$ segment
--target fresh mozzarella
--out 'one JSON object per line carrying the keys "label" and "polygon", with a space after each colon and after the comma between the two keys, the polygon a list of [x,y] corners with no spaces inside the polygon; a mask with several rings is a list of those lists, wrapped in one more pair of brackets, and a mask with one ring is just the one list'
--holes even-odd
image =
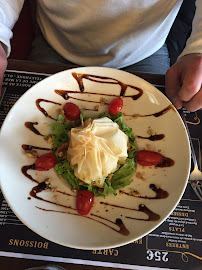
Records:
{"label": "fresh mozzarella", "polygon": [[115,123],[110,119],[106,117],[99,119],[93,120],[89,120],[85,121],[83,126],[75,128],[72,128],[69,134],[70,138],[70,144],[68,150],[68,156],[70,160],[71,165],[77,178],[88,184],[95,185],[102,188],[106,177],[117,170],[119,163],[123,163],[127,157],[128,136],[123,132],[119,128],[118,124]]}

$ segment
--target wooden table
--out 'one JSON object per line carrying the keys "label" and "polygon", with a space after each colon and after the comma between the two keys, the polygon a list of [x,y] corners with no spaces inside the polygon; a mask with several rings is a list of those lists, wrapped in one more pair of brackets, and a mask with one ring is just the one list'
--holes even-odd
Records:
{"label": "wooden table", "polygon": [[[115,268],[110,268],[94,266],[83,265],[59,263],[53,263],[45,261],[34,260],[14,258],[8,257],[0,257],[0,270],[24,270],[28,268],[47,265],[48,264],[60,265],[66,269],[77,270],[84,270],[88,269],[89,270],[113,269]],[[40,63],[30,62],[26,61],[12,60],[8,60],[8,70],[26,71],[33,72],[52,74],[68,69],[76,67],[77,66],[72,66],[60,64]],[[162,85],[165,83],[164,76],[160,75],[156,75],[139,73],[133,73],[136,75],[144,79],[153,84]]]}

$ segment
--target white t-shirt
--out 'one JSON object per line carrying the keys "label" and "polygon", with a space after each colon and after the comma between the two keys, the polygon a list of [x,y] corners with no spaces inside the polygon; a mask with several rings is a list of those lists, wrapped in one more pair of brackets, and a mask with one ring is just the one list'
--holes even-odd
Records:
{"label": "white t-shirt", "polygon": [[[151,55],[155,52],[163,45],[180,8],[182,0],[112,0],[61,0],[57,1],[53,0],[38,0],[37,20],[44,36],[48,42],[61,56],[70,61],[80,65],[93,65],[119,68],[133,64]],[[10,52],[10,39],[13,35],[11,30],[17,19],[23,4],[24,0],[1,0],[0,7],[0,41],[6,45],[7,49],[7,56]],[[202,0],[196,0],[197,7],[193,25],[193,31],[182,54],[183,55],[190,53],[202,53]]]}

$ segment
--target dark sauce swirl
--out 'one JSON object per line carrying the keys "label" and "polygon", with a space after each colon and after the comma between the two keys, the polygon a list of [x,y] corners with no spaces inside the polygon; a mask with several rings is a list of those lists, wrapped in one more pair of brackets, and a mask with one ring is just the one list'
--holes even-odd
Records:
{"label": "dark sauce swirl", "polygon": [[169,195],[170,194],[166,191],[160,188],[157,188],[155,184],[150,184],[150,189],[152,189],[156,194],[156,196],[152,197],[147,196],[143,196],[138,193],[134,192],[129,193],[122,190],[119,190],[119,194],[120,193],[124,194],[128,196],[135,197],[139,198],[152,200],[157,199],[164,199],[168,197]]}
{"label": "dark sauce swirl", "polygon": [[[159,112],[152,114],[151,115],[155,116],[153,117],[158,117],[163,115],[169,111],[170,109],[174,110],[173,105],[169,105],[169,106],[165,108]],[[148,116],[150,116],[149,114]]]}
{"label": "dark sauce swirl", "polygon": [[[38,183],[39,185],[35,187],[35,191],[38,190],[42,191],[43,189],[41,188],[46,186],[45,185],[44,183],[46,182],[43,182],[39,183],[39,181],[35,179],[29,174],[28,175],[28,170],[36,170],[35,165],[36,164],[31,164],[33,165],[26,165],[21,168],[21,170],[25,177],[26,177],[34,182]],[[74,195],[58,190],[53,191],[67,196],[74,196]],[[47,185],[46,188],[47,190]]]}
{"label": "dark sauce swirl", "polygon": [[51,103],[57,105],[62,105],[59,103],[44,99],[37,99],[36,101],[36,105],[39,110],[43,113],[45,117],[52,118],[50,119],[56,120],[56,119],[49,115],[45,109],[41,107],[40,103],[43,102]]}
{"label": "dark sauce swirl", "polygon": [[[115,84],[120,85],[121,88],[119,96],[131,97],[134,100],[136,100],[142,96],[143,92],[143,90],[135,86],[126,84],[116,79],[108,77],[102,76],[93,75],[87,74],[80,74],[73,72],[72,75],[74,77],[78,84],[80,91],[80,93],[86,93],[95,95],[95,94],[99,95],[112,96],[116,96],[118,95],[107,94],[97,93],[93,93],[85,92],[85,88],[84,86],[83,79],[86,79],[97,83],[108,84]],[[69,95],[67,94],[74,93],[79,93],[74,91],[55,90],[56,93],[62,96],[65,100],[69,99]],[[126,95],[126,91],[129,87],[133,89],[139,93],[133,95],[129,95],[131,96]]]}
{"label": "dark sauce swirl", "polygon": [[[38,196],[37,194],[45,190],[50,189],[50,186],[46,184],[46,181],[43,181],[36,186],[32,188],[32,189],[30,192],[30,196],[35,198],[36,199],[40,200],[65,208],[77,211],[76,209],[70,206],[64,205],[50,201]],[[92,216],[96,216],[100,218],[101,220],[105,220],[114,224],[115,226],[116,224],[119,228],[119,230],[117,230],[103,222],[93,219],[94,220],[104,225],[121,234],[126,236],[129,235],[129,231],[126,228],[121,219],[117,219],[115,220],[117,221],[113,222],[104,218],[103,217],[92,214],[90,215]],[[53,210],[49,210],[40,208],[39,209],[46,211],[58,212],[65,213],[67,213],[68,212]],[[69,212],[68,213],[69,214],[74,214]],[[79,215],[78,213],[75,215]],[[93,218],[87,217],[91,219]],[[71,196],[70,193],[69,195]]]}
{"label": "dark sauce swirl", "polygon": [[[52,188],[50,186],[46,184],[46,181],[44,181],[40,183],[39,182],[37,186],[33,187],[31,191],[30,192],[30,196],[35,198],[36,199],[52,204],[66,208],[74,210],[77,210],[75,209],[70,206],[65,205],[61,204],[48,200],[47,200],[43,198],[38,196],[37,194],[45,190],[50,189]],[[68,193],[64,194],[66,195],[73,196],[70,194],[66,194]]]}
{"label": "dark sauce swirl", "polygon": [[[143,204],[140,204],[139,207],[139,211],[144,213],[148,215],[148,217],[147,221],[158,221],[160,219],[160,215],[157,214],[152,211],[147,207]],[[131,217],[127,216],[126,218],[133,219],[135,218]],[[145,220],[143,219],[138,219],[141,220]]]}
{"label": "dark sauce swirl", "polygon": [[125,116],[132,117],[132,119],[137,119],[141,117],[151,117],[149,116],[159,117],[165,114],[172,109],[174,112],[175,110],[172,104],[170,104],[170,105],[158,112],[150,114],[145,115],[137,114],[124,114]]}
{"label": "dark sauce swirl", "polygon": [[152,135],[148,137],[138,136],[136,136],[137,138],[150,140],[151,141],[156,141],[164,139],[165,135],[163,134],[155,134],[157,135]]}
{"label": "dark sauce swirl", "polygon": [[[83,216],[81,217],[86,218],[92,220],[101,224],[105,226],[122,235],[127,236],[130,234],[130,233],[125,226],[122,220],[117,218],[115,222],[113,222],[100,216],[96,215],[95,215],[91,213],[90,216]],[[48,209],[43,208],[35,206],[37,207],[35,208],[45,211],[50,212],[54,212],[58,213],[67,214],[71,215],[80,216],[76,211],[76,213],[64,211]],[[104,220],[110,223],[118,226],[119,228],[119,230],[118,230],[102,221],[101,220]],[[98,220],[92,217],[96,217],[102,219],[100,220]],[[75,209],[71,208],[73,209],[71,210],[77,210]]]}
{"label": "dark sauce swirl", "polygon": [[51,151],[51,149],[49,148],[40,147],[31,145],[23,144],[22,147],[23,150],[27,151],[35,149],[40,150]]}
{"label": "dark sauce swirl", "polygon": [[[60,95],[62,97],[66,100],[70,99],[70,98],[75,100],[82,101],[90,103],[95,103],[100,104],[100,102],[98,101],[89,100],[78,98],[74,96],[72,96],[68,95],[73,93],[76,94],[80,93],[81,94],[80,92],[76,91],[60,90],[56,90],[58,89],[54,90],[56,94]],[[96,95],[100,95],[107,96],[104,94],[92,93],[88,92],[84,93],[86,92],[82,92],[82,94],[89,94]]]}
{"label": "dark sauce swirl", "polygon": [[130,233],[125,226],[123,222],[120,218],[117,218],[115,222],[112,221],[101,216],[91,213],[90,215],[98,218],[102,220],[104,220],[112,224],[119,226],[119,230],[117,230],[106,224],[102,222],[101,223],[117,232],[125,236],[129,235]]}
{"label": "dark sauce swirl", "polygon": [[174,109],[172,104],[170,104],[170,105],[158,112],[152,114],[144,115],[140,115],[140,117],[149,117],[150,116],[159,117],[163,115],[168,112],[168,111],[172,109],[173,111]]}
{"label": "dark sauce swirl", "polygon": [[37,135],[44,136],[33,126],[38,125],[38,122],[25,122],[25,127],[27,128],[31,131]]}
{"label": "dark sauce swirl", "polygon": [[172,167],[175,163],[175,161],[170,158],[164,156],[164,158],[162,162],[154,166],[157,167],[162,167],[160,168],[168,167]]}
{"label": "dark sauce swirl", "polygon": [[[65,205],[53,202],[54,201],[47,200],[37,195],[39,193],[45,190],[51,190],[50,186],[46,184],[46,180],[40,183],[27,173],[28,170],[35,170],[35,165],[33,164],[31,165],[23,166],[22,169],[23,174],[31,180],[37,183],[38,185],[32,188],[30,192],[30,196],[36,199],[68,209],[77,211],[76,210],[76,209],[70,206]],[[97,217],[102,220],[104,220],[102,221],[95,219],[88,217],[89,218],[94,220],[121,234],[125,236],[129,235],[130,233],[125,226],[120,218],[116,219],[116,221],[114,222],[107,219],[101,216],[96,215],[92,213],[91,212],[91,216]],[[117,205],[109,204],[104,202],[100,202],[100,204],[103,204],[108,206],[115,207],[137,211],[146,213],[148,215],[148,219],[141,219],[133,217],[126,216],[126,218],[131,219],[146,221],[157,221],[160,217],[159,215],[153,212],[145,206],[140,205],[138,210],[136,209],[124,207]],[[40,208],[39,209],[46,211],[58,212],[62,213],[78,215],[78,212],[77,214],[68,212],[52,210],[48,210]],[[158,194],[162,194],[157,196],[155,197],[157,198],[161,198],[163,193],[158,192],[154,185],[149,188],[152,188]],[[115,225],[119,226],[119,230],[116,229],[107,224],[104,221],[110,222]],[[65,195],[72,196],[74,196],[73,195],[63,192],[57,191]],[[30,200],[30,197],[27,198]]]}
{"label": "dark sauce swirl", "polygon": [[35,179],[30,175],[30,173],[29,175],[27,171],[30,170],[37,170],[35,168],[35,164],[30,164],[32,165],[26,165],[21,168],[21,172],[25,175],[24,176],[33,181],[37,183],[40,183]]}
{"label": "dark sauce swirl", "polygon": [[136,209],[122,206],[113,204],[111,204],[104,202],[100,202],[100,204],[104,204],[104,205],[113,207],[125,209],[134,211],[139,212],[145,212],[143,213],[147,214],[148,218],[146,219],[141,219],[134,217],[124,216],[127,218],[134,219],[134,220],[151,221],[156,221],[160,219],[160,216],[152,211],[144,205],[145,206],[141,205],[143,204],[139,205],[139,209]]}

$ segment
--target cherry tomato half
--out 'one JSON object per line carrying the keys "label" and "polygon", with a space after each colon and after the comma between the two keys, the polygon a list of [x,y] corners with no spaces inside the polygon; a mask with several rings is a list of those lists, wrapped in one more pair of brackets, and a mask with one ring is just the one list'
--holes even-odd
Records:
{"label": "cherry tomato half", "polygon": [[80,116],[81,112],[79,108],[76,104],[72,103],[66,103],[63,108],[65,116],[68,120],[73,121],[74,121],[80,118]]}
{"label": "cherry tomato half", "polygon": [[108,111],[111,115],[115,115],[117,114],[122,110],[123,106],[123,102],[122,98],[118,97],[114,99],[109,103],[108,110]]}
{"label": "cherry tomato half", "polygon": [[144,150],[137,152],[137,160],[138,164],[142,165],[143,166],[154,166],[163,162],[164,158],[164,156],[159,153],[151,151]]}
{"label": "cherry tomato half", "polygon": [[87,190],[80,190],[77,195],[76,204],[76,206],[77,210],[80,215],[87,215],[90,211],[92,207],[94,199],[94,194],[91,192]]}
{"label": "cherry tomato half", "polygon": [[41,171],[46,171],[54,167],[56,164],[57,163],[56,158],[53,153],[47,153],[41,156],[36,160],[35,165],[36,170]]}

